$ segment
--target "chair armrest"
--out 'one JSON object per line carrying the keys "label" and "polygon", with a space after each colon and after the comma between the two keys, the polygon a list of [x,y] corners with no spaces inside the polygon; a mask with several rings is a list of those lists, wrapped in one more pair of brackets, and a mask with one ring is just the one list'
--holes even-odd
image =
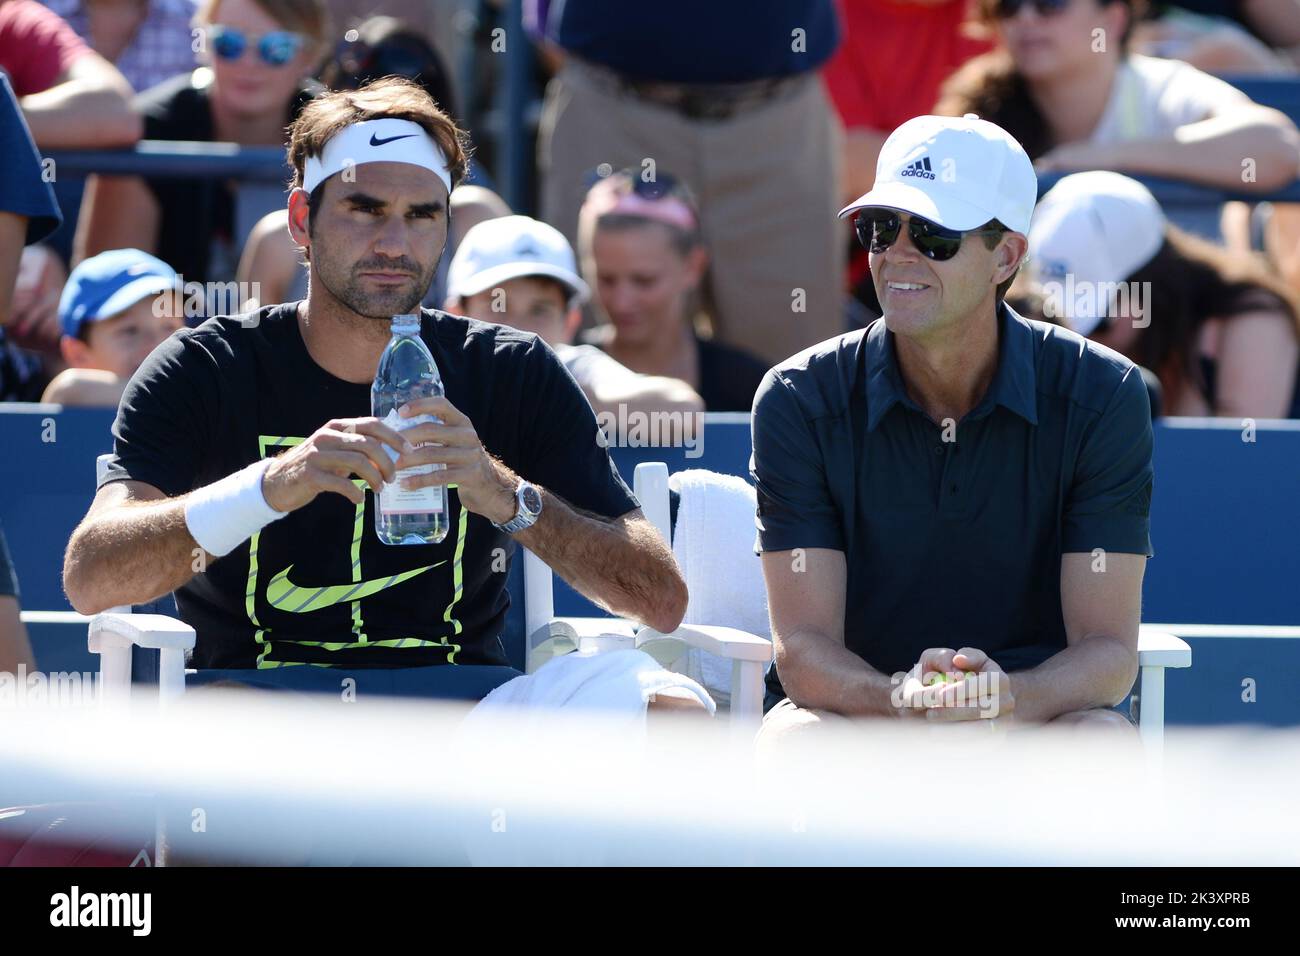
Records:
{"label": "chair armrest", "polygon": [[527,640],[525,666],[526,673],[531,674],[552,658],[586,648],[605,646],[610,649],[622,647],[631,648],[636,647],[636,635],[632,625],[625,620],[617,618],[554,617],[530,634]]}
{"label": "chair armrest", "polygon": [[1191,648],[1185,641],[1169,632],[1149,629],[1142,625],[1139,632],[1138,649],[1139,667],[1190,668],[1192,661]]}
{"label": "chair armrest", "polygon": [[706,625],[684,625],[665,635],[652,628],[644,627],[637,631],[637,644],[664,639],[676,639],[690,646],[733,660],[767,663],[773,659],[773,646],[771,641],[735,628]]}
{"label": "chair armrest", "polygon": [[129,700],[131,693],[131,650],[133,646],[159,650],[159,671],[158,690],[159,700],[163,701],[180,696],[184,691],[184,654],[195,646],[196,634],[194,628],[175,618],[160,614],[120,612],[115,611],[98,614],[91,619],[88,630],[89,651],[100,655],[100,692],[102,701],[112,704]]}
{"label": "chair armrest", "polygon": [[194,628],[177,619],[165,615],[110,612],[96,615],[90,620],[88,641],[90,652],[101,653],[108,637],[117,637],[142,648],[191,650],[195,646],[196,634]]}

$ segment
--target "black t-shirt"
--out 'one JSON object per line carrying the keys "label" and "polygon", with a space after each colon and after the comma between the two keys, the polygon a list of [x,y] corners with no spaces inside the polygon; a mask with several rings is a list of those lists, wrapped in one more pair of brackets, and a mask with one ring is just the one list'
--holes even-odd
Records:
{"label": "black t-shirt", "polygon": [[[750,412],[755,394],[770,366],[748,352],[710,340],[696,338],[699,380],[698,391],[707,412]],[[610,327],[598,327],[581,334],[581,341],[607,351]]]}
{"label": "black t-shirt", "polygon": [[[449,533],[436,545],[392,546],[381,543],[374,532],[373,492],[367,488],[363,506],[329,492],[274,522],[176,591],[179,614],[198,631],[194,667],[271,667],[294,661],[356,668],[506,663],[499,636],[509,599],[505,589],[513,541],[484,518],[461,507],[455,490],[448,492]],[[341,381],[313,362],[301,337],[294,304],[270,306],[243,318],[218,317],[174,334],[154,351],[130,380],[114,422],[115,454],[103,482],[133,478],[177,497],[302,441],[331,419],[370,416],[370,385]],[[449,401],[469,417],[485,447],[520,475],[580,508],[612,519],[639,505],[597,439],[596,419],[580,388],[548,347],[533,334],[424,309],[422,336],[438,365]]]}
{"label": "black t-shirt", "polygon": [[709,340],[698,340],[699,373],[700,383],[699,393],[708,412],[750,412],[755,395],[770,366],[748,352]]}
{"label": "black t-shirt", "polygon": [[[235,236],[235,199],[228,182],[203,177],[195,178],[145,178],[145,183],[158,202],[161,215],[157,245],[158,254],[189,282],[227,281],[233,278],[233,264],[230,275],[210,275],[210,258],[214,244],[227,246],[232,264],[237,258],[243,236]],[[143,139],[155,140],[211,142],[215,138],[208,85],[195,85],[195,73],[185,73],[163,82],[139,94],[132,105],[144,118]],[[293,121],[306,103],[322,88],[308,80],[291,101],[286,117],[286,126]]]}

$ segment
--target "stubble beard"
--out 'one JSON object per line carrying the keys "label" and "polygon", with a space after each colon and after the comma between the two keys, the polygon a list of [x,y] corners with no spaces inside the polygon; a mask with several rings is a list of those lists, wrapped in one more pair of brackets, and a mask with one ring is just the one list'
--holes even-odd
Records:
{"label": "stubble beard", "polygon": [[[387,290],[374,291],[365,288],[359,272],[365,268],[383,267],[373,263],[356,263],[345,280],[340,283],[332,274],[335,270],[315,266],[313,276],[345,311],[340,317],[344,322],[379,328],[387,335],[391,316],[417,311],[433,280],[437,265],[436,259],[432,265],[418,274],[413,283]],[[403,271],[415,271],[416,264],[408,259],[392,266]]]}

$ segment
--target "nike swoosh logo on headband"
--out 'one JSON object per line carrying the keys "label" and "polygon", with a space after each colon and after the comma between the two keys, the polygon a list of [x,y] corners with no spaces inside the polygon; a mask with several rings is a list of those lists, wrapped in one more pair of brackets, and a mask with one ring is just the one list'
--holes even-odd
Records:
{"label": "nike swoosh logo on headband", "polygon": [[417,134],[404,134],[382,139],[378,138],[373,132],[369,142],[371,146],[380,146],[398,140],[405,138],[411,138]]}

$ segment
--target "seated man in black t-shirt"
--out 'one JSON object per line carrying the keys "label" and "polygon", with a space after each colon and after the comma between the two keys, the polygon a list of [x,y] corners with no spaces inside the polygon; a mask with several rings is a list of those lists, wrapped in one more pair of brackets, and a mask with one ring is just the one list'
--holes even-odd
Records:
{"label": "seated man in black t-shirt", "polygon": [[[512,538],[527,546],[580,591],[613,612],[667,631],[679,624],[686,605],[686,587],[663,540],[644,517],[598,440],[595,418],[582,393],[550,350],[534,335],[424,309],[421,335],[440,369],[446,398],[414,401],[412,410],[442,419],[396,431],[370,414],[370,386],[390,333],[390,317],[416,308],[431,280],[446,238],[448,193],[464,172],[463,135],[418,86],[391,79],[315,100],[294,125],[290,150],[296,185],[289,200],[289,231],[310,258],[309,298],[178,332],[156,349],[127,386],[113,430],[116,452],[89,513],[70,539],[63,575],[72,604],[84,613],[144,602],[175,591],[180,615],[198,631],[192,664],[200,668],[270,668],[299,663],[363,669],[388,669],[450,664],[494,666],[510,676],[499,636],[508,600],[505,589]],[[372,495],[404,469],[433,463],[447,466],[416,481],[445,485],[449,532],[438,544],[387,546],[375,534]]]}

